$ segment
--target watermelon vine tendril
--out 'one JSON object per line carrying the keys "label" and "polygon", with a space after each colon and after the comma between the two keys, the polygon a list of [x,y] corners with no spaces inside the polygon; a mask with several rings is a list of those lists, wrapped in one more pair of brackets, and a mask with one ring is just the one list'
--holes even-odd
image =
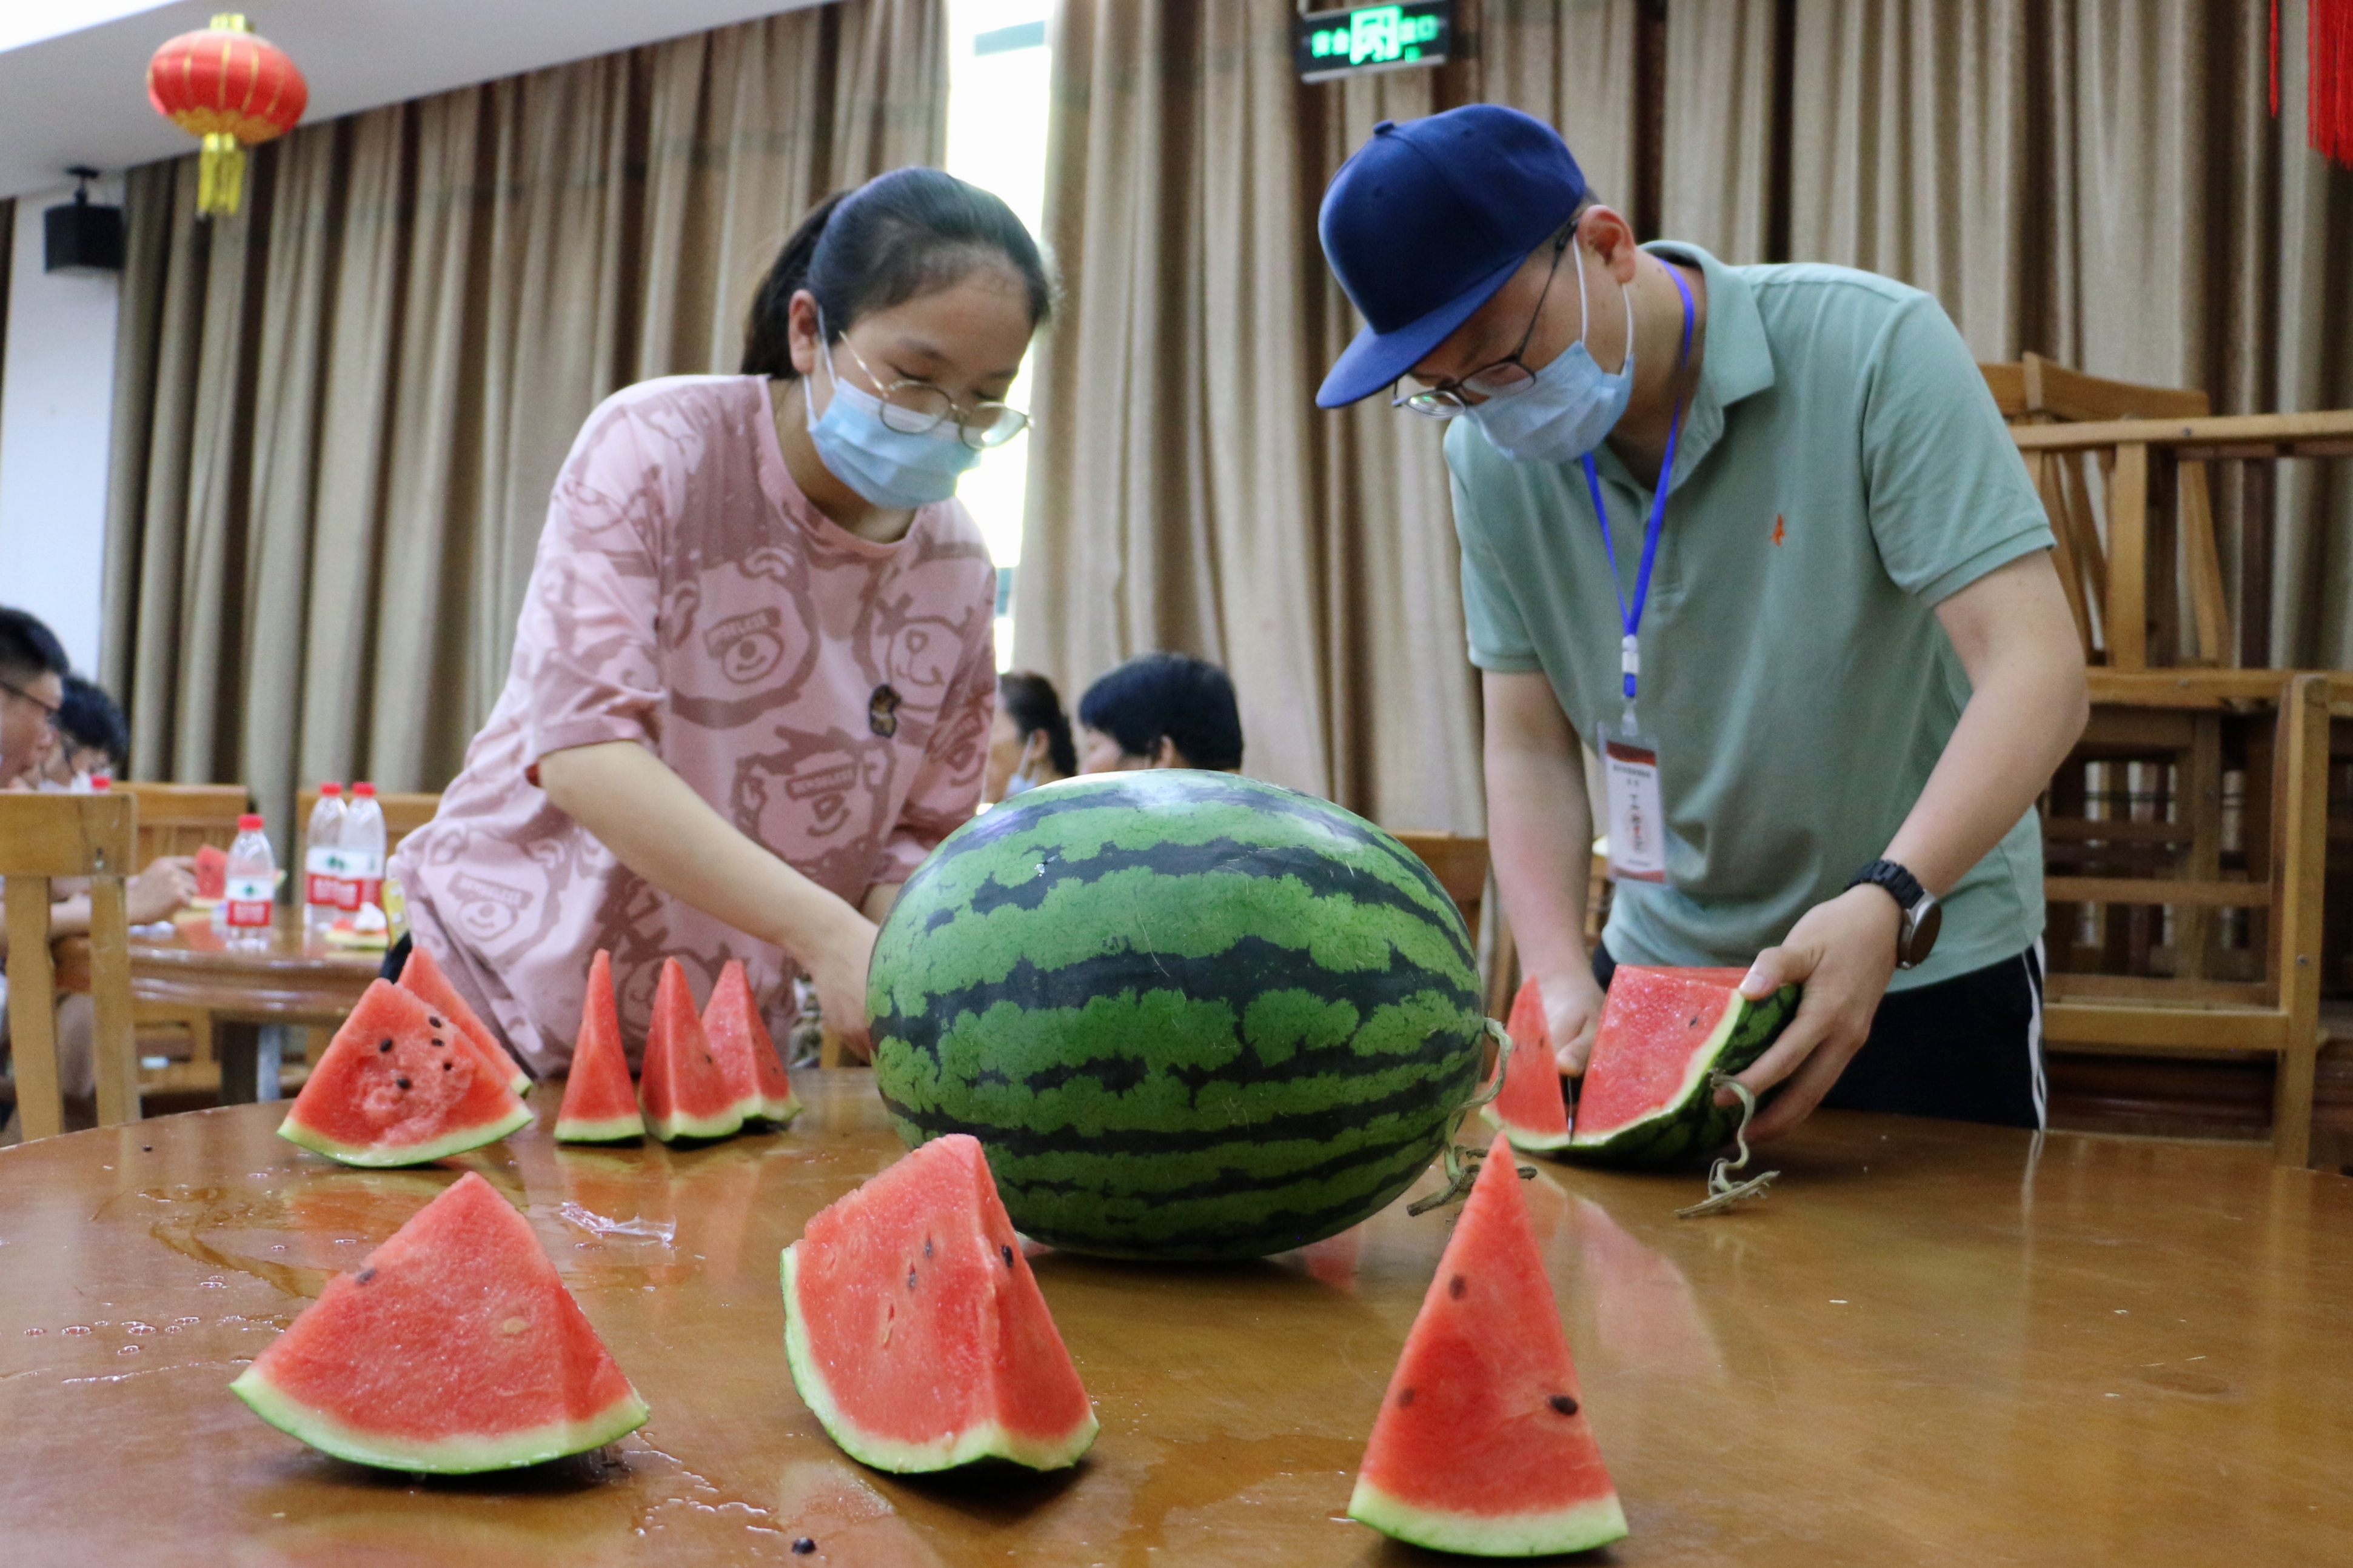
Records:
{"label": "watermelon vine tendril", "polygon": [[1745,1198],[1766,1195],[1769,1184],[1781,1173],[1771,1170],[1744,1181],[1735,1183],[1730,1177],[1746,1167],[1752,1154],[1745,1136],[1757,1108],[1757,1096],[1746,1085],[1718,1071],[1711,1075],[1711,1089],[1729,1088],[1742,1103],[1742,1115],[1736,1133],[1738,1159],[1720,1157],[1714,1163],[1708,1180],[1710,1195],[1701,1203],[1675,1210],[1677,1216],[1686,1218],[1724,1212]]}
{"label": "watermelon vine tendril", "polygon": [[[1505,1028],[1493,1017],[1483,1020],[1487,1037],[1496,1043],[1498,1054],[1490,1086],[1457,1106],[1447,1124],[1443,1146],[1444,1186],[1409,1205],[1407,1214],[1414,1218],[1463,1196],[1470,1191],[1484,1151],[1456,1143],[1455,1137],[1467,1115],[1493,1100],[1503,1089],[1505,1073],[1514,1044]],[[1533,1166],[1521,1166],[1517,1173],[1524,1179],[1533,1179],[1536,1173]]]}

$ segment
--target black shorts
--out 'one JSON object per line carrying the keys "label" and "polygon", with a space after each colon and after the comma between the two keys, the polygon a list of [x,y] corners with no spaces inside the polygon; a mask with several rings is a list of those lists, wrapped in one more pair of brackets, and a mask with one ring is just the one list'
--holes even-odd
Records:
{"label": "black shorts", "polygon": [[[2044,1126],[2045,1091],[2042,1047],[2042,970],[2039,945],[2013,958],[1936,984],[1885,994],[1874,1016],[1869,1037],[1821,1103],[1829,1107],[1933,1117],[2032,1129]],[[1603,944],[1594,953],[1593,973],[1605,990],[1617,965]]]}

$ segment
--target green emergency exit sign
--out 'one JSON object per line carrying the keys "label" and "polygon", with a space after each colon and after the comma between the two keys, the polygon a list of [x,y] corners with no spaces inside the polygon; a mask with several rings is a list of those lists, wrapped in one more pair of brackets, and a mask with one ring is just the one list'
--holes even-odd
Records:
{"label": "green emergency exit sign", "polygon": [[1293,24],[1294,64],[1303,81],[1313,82],[1377,71],[1442,64],[1447,60],[1453,37],[1454,0],[1419,0],[1416,3],[1373,5],[1296,16]]}

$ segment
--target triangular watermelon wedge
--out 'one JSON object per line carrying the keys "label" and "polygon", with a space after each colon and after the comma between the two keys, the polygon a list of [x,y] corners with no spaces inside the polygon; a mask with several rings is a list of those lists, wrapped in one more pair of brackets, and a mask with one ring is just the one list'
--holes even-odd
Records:
{"label": "triangular watermelon wedge", "polygon": [[396,1167],[429,1162],[487,1144],[530,1122],[531,1112],[464,1039],[421,999],[379,979],[371,984],[314,1067],[279,1127],[280,1136],[347,1164]]}
{"label": "triangular watermelon wedge", "polygon": [[1097,1435],[1098,1422],[995,1187],[980,1142],[966,1134],[950,1134],[927,1142],[813,1217],[780,1260],[788,1361],[801,1397],[842,1449],[877,1469],[903,1473],[938,1470],[992,1457],[1042,1470],[1073,1464]]}
{"label": "triangular watermelon wedge", "polygon": [[1713,1154],[1731,1140],[1740,1122],[1740,1109],[1715,1106],[1714,1074],[1736,1074],[1761,1058],[1797,1011],[1801,989],[1793,984],[1753,1003],[1738,994],[1744,969],[1649,967],[1620,964],[1613,974],[1590,1058],[1582,1079],[1568,1151],[1571,1157],[1598,1163],[1664,1167]]}
{"label": "triangular watermelon wedge", "polygon": [[1527,1556],[1588,1550],[1627,1534],[1623,1512],[1584,1412],[1577,1380],[1507,1139],[1499,1133],[1484,1161],[1409,1335],[1375,1424],[1348,1510],[1349,1516],[1399,1540],[1441,1551],[1495,1556]]}
{"label": "triangular watermelon wedge", "polygon": [[200,846],[194,856],[192,868],[196,900],[216,903],[225,899],[227,856],[220,847],[208,843]]}
{"label": "triangular watermelon wedge", "polygon": [[422,943],[414,942],[397,984],[438,1012],[447,1016],[470,1042],[505,1074],[510,1088],[518,1097],[529,1093],[533,1080],[451,984],[444,970]]}
{"label": "triangular watermelon wedge", "polygon": [[778,1126],[789,1123],[802,1110],[774,1040],[761,1017],[742,962],[731,959],[724,966],[701,1020],[706,1041],[725,1075],[744,1121],[760,1120]]}
{"label": "triangular watermelon wedge", "polygon": [[1538,982],[1532,975],[1523,984],[1511,1010],[1506,1028],[1514,1047],[1506,1066],[1504,1082],[1497,1097],[1481,1110],[1489,1124],[1506,1133],[1514,1148],[1531,1152],[1555,1151],[1570,1142],[1570,1127],[1562,1079],[1557,1069]]}
{"label": "triangular watermelon wedge", "polygon": [[646,1131],[621,1039],[611,979],[609,952],[600,948],[595,955],[587,979],[580,1033],[575,1042],[554,1136],[562,1142],[607,1142],[641,1138]]}
{"label": "triangular watermelon wedge", "polygon": [[725,1137],[739,1131],[744,1119],[735,1095],[704,1036],[682,967],[675,957],[666,959],[659,981],[642,1063],[639,1091],[646,1129],[663,1142]]}
{"label": "triangular watermelon wedge", "polygon": [[469,1473],[524,1466],[597,1447],[643,1425],[649,1409],[619,1371],[524,1218],[478,1173],[467,1173],[367,1256],[356,1272],[338,1275],[230,1386],[262,1418],[313,1447],[354,1462],[408,1471]]}

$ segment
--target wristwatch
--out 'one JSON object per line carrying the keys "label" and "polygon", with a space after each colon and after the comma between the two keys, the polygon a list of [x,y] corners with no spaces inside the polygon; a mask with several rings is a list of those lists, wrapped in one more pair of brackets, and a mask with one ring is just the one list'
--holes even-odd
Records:
{"label": "wristwatch", "polygon": [[1912,969],[1927,958],[1941,927],[1942,907],[1901,864],[1883,858],[1864,867],[1850,879],[1849,888],[1868,884],[1882,888],[1895,900],[1904,915],[1897,940],[1897,967]]}

